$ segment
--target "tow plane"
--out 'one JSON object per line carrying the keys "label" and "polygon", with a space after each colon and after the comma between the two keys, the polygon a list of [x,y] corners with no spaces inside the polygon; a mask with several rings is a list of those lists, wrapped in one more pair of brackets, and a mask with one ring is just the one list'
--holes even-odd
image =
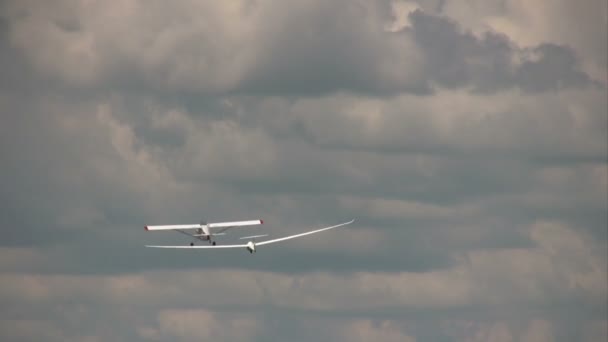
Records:
{"label": "tow plane", "polygon": [[[216,242],[213,238],[213,236],[224,235],[226,231],[232,228],[256,225],[260,225],[263,224],[263,220],[259,219],[259,220],[224,222],[210,223],[202,222],[199,224],[171,225],[145,225],[145,231],[157,231],[168,230],[175,231],[202,241],[208,241],[210,245],[216,245]],[[190,246],[194,246],[194,242],[190,242]]]}
{"label": "tow plane", "polygon": [[245,244],[219,245],[215,244],[209,245],[201,245],[179,246],[168,246],[146,245],[146,247],[155,248],[185,249],[203,249],[226,248],[243,248],[247,249],[251,253],[256,252],[256,247],[264,245],[271,244],[296,238],[305,236],[332,229],[350,224],[354,222],[354,220],[327,227],[302,233],[279,238],[257,242],[255,242],[255,238],[267,235],[259,235],[247,237],[244,238],[252,238]]}

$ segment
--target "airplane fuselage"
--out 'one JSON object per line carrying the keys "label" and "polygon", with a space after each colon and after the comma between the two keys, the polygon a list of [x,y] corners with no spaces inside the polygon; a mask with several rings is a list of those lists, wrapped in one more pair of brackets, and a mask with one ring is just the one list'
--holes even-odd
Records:
{"label": "airplane fuselage", "polygon": [[255,248],[255,243],[253,241],[249,241],[247,244],[246,249],[247,247],[247,249],[250,253],[254,253],[256,251]]}

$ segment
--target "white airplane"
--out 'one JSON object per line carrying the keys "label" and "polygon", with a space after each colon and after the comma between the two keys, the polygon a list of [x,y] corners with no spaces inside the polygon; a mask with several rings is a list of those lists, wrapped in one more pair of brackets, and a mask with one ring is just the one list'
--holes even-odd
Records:
{"label": "white airplane", "polygon": [[[231,228],[263,224],[263,220],[258,220],[240,221],[228,222],[208,223],[177,225],[149,225],[145,226],[145,231],[173,230],[192,237],[204,241],[208,241],[211,245],[216,245],[216,241],[213,241],[212,236],[220,235],[224,235],[224,232]],[[194,233],[190,233],[185,231],[194,229]],[[189,245],[194,246],[193,242]]]}
{"label": "white airplane", "polygon": [[[146,245],[146,247],[157,248],[187,249],[200,248],[210,249],[211,248],[245,248],[251,253],[255,252],[257,246],[265,245],[296,238],[328,230],[349,224],[353,223],[355,221],[353,220],[347,222],[341,223],[336,225],[323,228],[294,235],[284,237],[275,239],[258,242],[251,240],[246,244],[221,245],[197,246],[192,245],[188,246],[162,246]],[[255,236],[245,237],[247,238],[254,238],[267,235],[257,235]]]}

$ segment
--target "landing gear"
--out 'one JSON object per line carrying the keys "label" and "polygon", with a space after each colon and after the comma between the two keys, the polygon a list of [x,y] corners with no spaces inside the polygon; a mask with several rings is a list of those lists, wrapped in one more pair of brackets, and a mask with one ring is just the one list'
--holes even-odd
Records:
{"label": "landing gear", "polygon": [[213,240],[212,245],[215,246],[216,244],[215,240],[214,242]]}
{"label": "landing gear", "polygon": [[192,242],[191,241],[190,246],[194,246],[194,242]]}

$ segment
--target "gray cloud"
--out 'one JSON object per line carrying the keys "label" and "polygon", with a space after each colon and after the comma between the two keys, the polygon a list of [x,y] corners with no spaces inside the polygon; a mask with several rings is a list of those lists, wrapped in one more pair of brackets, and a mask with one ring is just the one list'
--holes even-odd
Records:
{"label": "gray cloud", "polygon": [[[588,309],[571,311],[586,322],[601,316],[601,299],[606,297],[604,273],[606,262],[602,250],[606,246],[588,250],[592,243],[572,230],[549,221],[531,227],[531,238],[538,243],[538,247],[471,251],[462,255],[455,267],[427,272],[375,272],[337,273],[315,272],[292,275],[243,269],[221,269],[202,272],[176,271],[139,272],[126,275],[54,275],[6,274],[2,276],[3,287],[0,296],[9,307],[20,304],[22,308],[47,306],[59,303],[68,307],[66,315],[79,307],[72,304],[73,298],[80,298],[81,311],[87,312],[93,305],[102,316],[117,309],[127,317],[136,312],[145,312],[138,324],[151,326],[149,333],[158,330],[186,336],[222,333],[223,329],[208,328],[202,321],[200,331],[174,317],[195,315],[213,321],[224,312],[229,314],[228,320],[245,320],[244,325],[229,333],[241,334],[264,327],[266,323],[252,322],[249,314],[262,307],[271,317],[278,311],[304,318],[308,314],[335,316],[355,322],[372,313],[380,313],[377,320],[428,320],[435,316],[441,320],[452,320],[454,312],[459,312],[458,320],[472,320],[481,325],[512,319],[528,317],[523,325],[531,324],[535,316],[542,314],[551,316],[563,306],[568,307],[572,297],[581,295],[577,301]],[[386,328],[360,333],[397,334]],[[154,311],[159,314],[159,322],[154,322]],[[163,326],[168,320],[173,328]],[[513,334],[518,333],[510,328],[506,332]],[[190,295],[200,290],[200,296]],[[493,310],[497,306],[502,307],[499,312]],[[478,314],[486,317],[478,321]],[[444,333],[455,333],[448,328]]]}
{"label": "gray cloud", "polygon": [[[451,88],[473,87],[475,91],[494,92],[504,88],[519,87],[526,91],[546,91],[566,87],[579,87],[595,83],[582,69],[574,50],[567,46],[549,43],[522,48],[503,34],[488,31],[479,39],[448,18],[415,10],[408,15],[411,26],[395,32],[387,29],[394,17],[384,5],[346,2],[304,2],[288,6],[266,3],[229,5],[202,3],[171,7],[153,2],[146,4],[150,13],[164,13],[163,17],[138,15],[137,5],[120,2],[111,5],[86,5],[71,7],[66,3],[57,8],[66,7],[66,11],[44,10],[26,4],[9,6],[9,13],[25,13],[5,20],[11,45],[47,78],[58,80],[73,88],[117,88],[189,94],[267,94],[313,96],[344,91],[373,95],[430,94],[434,85]],[[234,25],[216,20],[225,15]],[[128,28],[130,35],[120,35],[118,31]],[[104,24],[110,17],[115,24],[110,27]]]}
{"label": "gray cloud", "polygon": [[[534,40],[525,40],[509,23],[522,21],[509,6],[459,4],[448,1],[352,3],[194,2],[58,2],[52,6],[21,0],[0,4],[0,74],[6,81],[0,87],[0,155],[3,170],[0,183],[2,241],[0,251],[0,339],[20,341],[152,341],[157,340],[296,341],[324,340],[347,341],[597,341],[606,337],[606,191],[608,187],[606,95],[593,68],[602,57],[572,37],[599,31],[601,24],[586,23],[562,40],[540,26],[556,27],[562,12],[549,12],[547,21],[531,30]],[[178,234],[145,232],[142,225],[240,219],[264,218],[265,224],[254,231],[279,236],[356,218],[355,226],[265,249],[252,256],[239,250],[211,253],[149,250],[143,244],[187,244],[190,240]],[[536,5],[521,9],[522,17],[535,16]],[[237,232],[219,240],[224,244],[242,235]]]}
{"label": "gray cloud", "polygon": [[593,84],[589,77],[581,70],[574,51],[568,47],[546,43],[535,47],[523,49],[516,46],[506,35],[487,31],[480,39],[468,32],[463,32],[456,22],[443,17],[428,15],[418,9],[410,14],[412,25],[411,31],[413,38],[423,51],[427,64],[427,76],[442,86],[450,88],[472,86],[474,91],[492,92],[498,89],[516,86],[530,92],[539,92],[567,87]]}
{"label": "gray cloud", "polygon": [[595,79],[601,80],[606,84],[606,66],[608,62],[608,34],[606,30],[608,5],[603,1],[587,1],[583,3],[576,3],[561,0],[554,2],[552,6],[548,8],[539,2],[525,3],[511,0],[503,1],[472,1],[467,8],[462,7],[457,1],[442,1],[443,6],[439,7],[432,1],[419,1],[421,7],[427,12],[440,13],[456,20],[461,26],[478,33],[485,30],[489,27],[508,36],[520,45],[528,47],[540,45],[547,42],[551,42],[561,46],[567,46],[575,50],[582,68]]}

